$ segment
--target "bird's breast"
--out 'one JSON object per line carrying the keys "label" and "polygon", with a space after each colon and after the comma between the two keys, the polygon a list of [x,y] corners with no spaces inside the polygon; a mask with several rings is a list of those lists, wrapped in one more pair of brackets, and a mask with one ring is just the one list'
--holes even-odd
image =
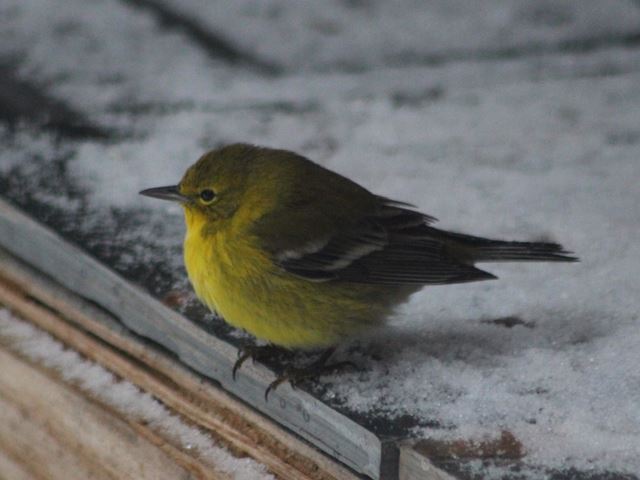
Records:
{"label": "bird's breast", "polygon": [[203,234],[202,230],[188,228],[184,244],[184,259],[189,278],[197,295],[208,307],[217,312],[231,325],[246,330],[257,337],[285,347],[314,348],[332,345],[380,320],[387,311],[387,301],[367,286],[355,285],[346,286],[327,282],[311,282],[288,274],[275,265],[252,237],[229,230],[219,229],[213,234]]}
{"label": "bird's breast", "polygon": [[222,229],[213,234],[205,234],[197,229],[188,229],[184,244],[184,260],[189,278],[198,297],[210,308],[222,315],[226,321],[235,326],[246,328],[245,323],[251,321],[247,317],[253,314],[251,306],[257,300],[256,295],[268,288],[265,284],[270,276],[270,272],[274,267],[270,260],[257,248],[252,243],[251,238],[236,234],[230,230]]}

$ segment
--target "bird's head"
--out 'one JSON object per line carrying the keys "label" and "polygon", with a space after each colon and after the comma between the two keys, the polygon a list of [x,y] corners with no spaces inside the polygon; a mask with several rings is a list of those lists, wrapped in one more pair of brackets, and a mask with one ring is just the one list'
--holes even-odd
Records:
{"label": "bird's head", "polygon": [[272,184],[269,173],[263,174],[266,169],[260,167],[273,151],[243,144],[233,144],[206,153],[186,171],[180,183],[176,185],[146,189],[139,194],[155,198],[179,202],[184,207],[188,227],[205,226],[213,231],[217,230],[223,223],[239,216],[248,221],[261,215],[270,208],[270,200],[275,200]]}

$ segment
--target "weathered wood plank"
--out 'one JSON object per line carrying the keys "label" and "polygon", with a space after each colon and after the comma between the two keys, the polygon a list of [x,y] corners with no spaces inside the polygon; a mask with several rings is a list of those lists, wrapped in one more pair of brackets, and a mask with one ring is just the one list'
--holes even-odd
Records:
{"label": "weathered wood plank", "polygon": [[[28,478],[41,480],[71,478],[91,478],[97,480],[112,480],[113,476],[109,475],[105,472],[97,471],[85,462],[83,458],[75,454],[60,441],[56,440],[47,430],[46,425],[33,418],[25,408],[15,403],[8,401],[3,394],[0,398],[0,421],[4,427],[0,431],[0,449],[12,458],[19,466],[23,468]],[[68,476],[74,471],[73,477]]]}
{"label": "weathered wood plank", "polygon": [[400,457],[399,480],[457,480],[452,476],[433,465],[427,457],[417,452],[410,443],[400,446]]}
{"label": "weathered wood plank", "polygon": [[11,457],[4,451],[0,447],[0,480],[34,480],[36,477],[27,470],[26,468]]}
{"label": "weathered wood plank", "polygon": [[213,479],[226,477],[212,474],[202,475],[178,465],[174,458],[139,434],[141,425],[135,429],[117,415],[94,402],[67,385],[60,383],[4,348],[0,348],[0,423],[11,427],[0,429],[0,442],[2,449],[16,455],[20,455],[23,461],[34,473],[36,477],[58,479],[119,479],[126,478],[185,479],[192,478]]}
{"label": "weathered wood plank", "polygon": [[238,351],[234,347],[207,333],[147,294],[57,235],[20,212],[5,201],[0,200],[0,245],[78,294],[96,303],[110,312],[131,330],[160,344],[175,354],[187,365],[200,373],[221,383],[223,387],[355,470],[377,479],[384,473],[386,478],[397,473],[397,450],[394,444],[385,442],[353,421],[306,393],[284,385],[271,395],[268,402],[264,399],[265,388],[275,378],[272,372],[258,364],[244,366],[235,382],[230,375]]}
{"label": "weathered wood plank", "polygon": [[[495,465],[500,464],[504,465],[521,466],[525,453],[524,447],[513,434],[503,429],[496,437],[468,438],[461,438],[457,440],[448,440],[422,439],[414,441],[405,441],[400,447],[400,461],[399,474],[400,480],[454,480],[459,477],[467,478],[463,472],[466,466],[479,461],[488,462]],[[561,476],[561,471],[555,473]]]}
{"label": "weathered wood plank", "polygon": [[[235,452],[250,456],[264,464],[274,473],[284,478],[322,480],[356,478],[351,473],[319,452],[285,431],[184,367],[167,355],[139,341],[104,312],[43,277],[0,250],[0,301],[24,318],[34,323],[67,345],[141,388],[198,426],[206,428],[212,435]],[[41,305],[59,309],[65,317]]]}

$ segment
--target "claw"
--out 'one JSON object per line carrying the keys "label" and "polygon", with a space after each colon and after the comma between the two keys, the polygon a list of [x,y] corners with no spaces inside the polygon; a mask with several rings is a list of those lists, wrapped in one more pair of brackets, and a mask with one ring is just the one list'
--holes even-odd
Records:
{"label": "claw", "polygon": [[[345,367],[357,368],[355,364],[349,361],[343,361],[327,365],[325,364],[335,349],[331,348],[323,352],[318,359],[306,366],[301,368],[289,367],[275,380],[269,384],[265,391],[264,397],[267,402],[269,394],[274,391],[283,383],[288,381],[294,390],[303,380],[334,372]],[[286,350],[270,345],[259,346],[253,345],[247,345],[240,348],[238,351],[237,359],[232,368],[232,377],[235,382],[237,377],[237,373],[244,363],[249,359],[258,360],[267,359],[276,355],[282,355]]]}
{"label": "claw", "polygon": [[279,352],[280,350],[272,345],[266,345],[262,346],[258,345],[245,345],[238,349],[237,359],[232,369],[232,377],[235,382],[238,371],[245,362],[250,358],[254,360],[260,360],[268,358]]}
{"label": "claw", "polygon": [[265,391],[265,400],[267,403],[269,394],[277,389],[277,387],[288,380],[294,390],[303,380],[328,374],[347,367],[357,368],[353,362],[349,361],[344,361],[338,362],[328,365],[323,364],[330,356],[325,354],[317,361],[306,367],[299,368],[291,367],[287,368],[284,373],[275,380],[271,382]]}
{"label": "claw", "polygon": [[275,381],[271,382],[265,391],[264,398],[265,398],[265,402],[268,402],[268,397],[270,392],[275,390],[281,383],[282,383],[289,379],[284,375],[282,376],[277,378]]}
{"label": "claw", "polygon": [[265,391],[265,401],[268,401],[268,394],[276,390],[278,386],[287,381],[289,381],[291,387],[295,390],[299,383],[303,380],[311,377],[316,374],[315,370],[309,370],[304,368],[300,369],[290,367],[285,370],[285,372],[273,381],[269,385]]}
{"label": "claw", "polygon": [[241,349],[239,349],[238,354],[238,358],[234,364],[232,371],[232,378],[235,382],[236,378],[237,372],[244,362],[252,356],[252,352]]}

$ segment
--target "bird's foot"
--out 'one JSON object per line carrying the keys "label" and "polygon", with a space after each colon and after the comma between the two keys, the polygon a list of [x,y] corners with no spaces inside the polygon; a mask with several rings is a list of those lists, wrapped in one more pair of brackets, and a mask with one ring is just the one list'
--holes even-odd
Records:
{"label": "bird's foot", "polygon": [[246,345],[239,348],[238,353],[238,358],[235,363],[232,370],[232,377],[235,382],[237,372],[247,359],[251,359],[255,361],[265,362],[264,361],[281,355],[284,353],[291,353],[279,347],[272,345]]}
{"label": "bird's foot", "polygon": [[283,383],[288,381],[294,390],[302,381],[312,378],[316,378],[333,373],[347,367],[356,368],[356,366],[353,362],[347,361],[336,362],[331,364],[325,364],[335,349],[330,349],[322,353],[320,358],[308,365],[303,367],[295,367],[291,366],[286,368],[284,372],[274,381],[268,387],[265,391],[265,401],[268,401],[268,395]]}

